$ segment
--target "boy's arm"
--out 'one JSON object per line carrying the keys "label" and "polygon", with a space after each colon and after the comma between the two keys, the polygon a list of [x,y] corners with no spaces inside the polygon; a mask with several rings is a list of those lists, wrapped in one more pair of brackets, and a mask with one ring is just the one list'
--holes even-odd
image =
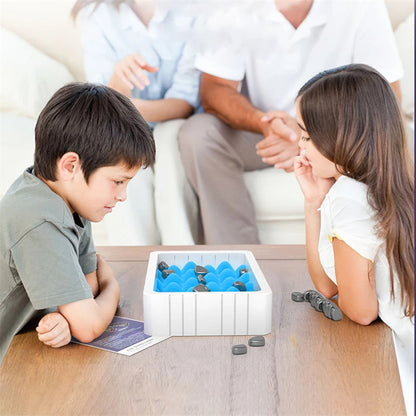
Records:
{"label": "boy's arm", "polygon": [[99,286],[98,281],[97,272],[96,270],[92,272],[85,275],[86,280],[91,289],[93,296],[95,297],[98,295],[99,291]]}
{"label": "boy's arm", "polygon": [[[58,312],[53,312],[46,315],[40,320],[36,329],[38,333],[38,339],[46,345],[56,348],[66,345],[71,341],[71,334],[68,322],[66,320],[63,315]],[[99,294],[99,285],[96,271],[85,275],[87,281],[95,298]]]}
{"label": "boy's arm", "polygon": [[103,333],[110,323],[116,311],[119,299],[119,287],[117,282],[111,269],[100,255],[97,254],[97,278],[100,291],[96,298],[91,298],[78,301],[59,306],[58,310],[65,318],[68,321],[71,333],[75,337],[82,342],[90,342]]}

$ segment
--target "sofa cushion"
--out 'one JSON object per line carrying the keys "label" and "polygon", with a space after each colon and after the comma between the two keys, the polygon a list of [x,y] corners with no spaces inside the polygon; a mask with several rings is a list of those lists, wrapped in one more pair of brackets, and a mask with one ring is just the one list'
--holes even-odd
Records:
{"label": "sofa cushion", "polygon": [[19,115],[14,113],[0,112],[0,199],[17,177],[29,166],[33,164],[35,143],[34,138],[34,130],[36,121],[32,118]]}
{"label": "sofa cushion", "polygon": [[254,203],[257,221],[262,222],[294,220],[304,219],[304,198],[296,179],[294,173],[286,173],[284,170],[272,168],[268,168],[244,173],[244,180]]}
{"label": "sofa cushion", "polygon": [[395,36],[398,49],[404,68],[404,75],[401,81],[402,99],[402,107],[406,117],[413,119],[414,115],[414,12],[398,26],[395,32]]}
{"label": "sofa cushion", "polygon": [[3,28],[0,28],[2,55],[0,67],[0,74],[2,82],[2,87],[0,90],[0,110],[7,111],[13,111],[25,116],[36,118],[46,103],[56,90],[65,84],[74,80],[73,76],[64,65],[45,55],[15,34]]}

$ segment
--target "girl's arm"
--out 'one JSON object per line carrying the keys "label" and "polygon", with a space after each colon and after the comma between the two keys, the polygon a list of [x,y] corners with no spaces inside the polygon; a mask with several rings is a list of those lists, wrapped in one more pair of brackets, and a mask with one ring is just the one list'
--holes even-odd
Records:
{"label": "girl's arm", "polygon": [[378,303],[375,285],[374,272],[373,263],[355,251],[342,240],[334,238],[332,242],[334,252],[335,270],[338,287],[338,304],[342,311],[352,320],[362,325],[367,325],[377,319],[378,313]]}
{"label": "girl's arm", "polygon": [[305,223],[306,245],[308,270],[316,289],[327,298],[330,298],[336,295],[338,291],[337,285],[328,277],[321,264],[318,248],[321,222],[320,215],[318,209],[320,205],[305,200]]}
{"label": "girl's arm", "polygon": [[315,177],[312,172],[312,168],[308,160],[302,155],[295,158],[294,163],[294,171],[298,182],[304,195],[305,201],[305,221],[306,243],[308,270],[316,289],[326,297],[329,298],[337,294],[337,287],[325,272],[321,264],[319,254],[318,247],[321,223],[320,214],[318,210],[322,203],[325,196],[333,184],[335,179],[324,179]]}

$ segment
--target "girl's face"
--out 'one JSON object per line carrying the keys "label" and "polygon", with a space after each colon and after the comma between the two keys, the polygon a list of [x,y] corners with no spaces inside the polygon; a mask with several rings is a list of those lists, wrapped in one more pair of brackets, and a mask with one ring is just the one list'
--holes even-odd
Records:
{"label": "girl's face", "polygon": [[319,152],[315,146],[310,138],[308,133],[305,129],[304,125],[299,109],[299,99],[297,102],[297,118],[298,124],[301,129],[301,136],[299,142],[299,146],[301,150],[300,154],[305,157],[308,161],[312,169],[312,173],[317,177],[324,178],[333,178],[338,179],[341,175],[336,169],[335,164],[328,159]]}

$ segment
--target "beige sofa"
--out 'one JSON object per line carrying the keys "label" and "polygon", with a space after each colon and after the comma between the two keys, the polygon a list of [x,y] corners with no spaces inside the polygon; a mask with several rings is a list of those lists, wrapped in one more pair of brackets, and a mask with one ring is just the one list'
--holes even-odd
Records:
{"label": "beige sofa", "polygon": [[[82,49],[78,31],[68,15],[75,0],[1,0],[2,13],[0,15],[1,37],[0,144],[0,198],[11,183],[33,160],[35,118],[53,92],[66,83],[74,80],[85,81],[82,58]],[[157,219],[162,244],[190,244],[199,238],[200,226],[196,201],[183,174],[177,152],[175,133],[181,122],[175,122],[160,125],[159,130],[168,130],[172,139],[158,144],[159,166],[163,163],[164,171],[156,165],[156,182],[155,195]],[[254,201],[260,237],[263,243],[300,243],[304,241],[303,206],[302,196],[292,175],[270,168],[263,171],[247,173],[245,179]],[[413,120],[414,114],[414,41],[413,2],[409,0],[389,0],[387,2],[399,49],[405,68],[405,76],[402,82],[403,106],[412,145],[414,134]],[[102,223],[94,226],[96,244],[112,244]],[[177,186],[176,199],[167,207],[165,189]],[[155,244],[157,237],[143,244]],[[170,178],[166,178],[164,172],[170,172]],[[141,234],[138,228],[135,233]],[[148,201],[150,206],[154,201]]]}

